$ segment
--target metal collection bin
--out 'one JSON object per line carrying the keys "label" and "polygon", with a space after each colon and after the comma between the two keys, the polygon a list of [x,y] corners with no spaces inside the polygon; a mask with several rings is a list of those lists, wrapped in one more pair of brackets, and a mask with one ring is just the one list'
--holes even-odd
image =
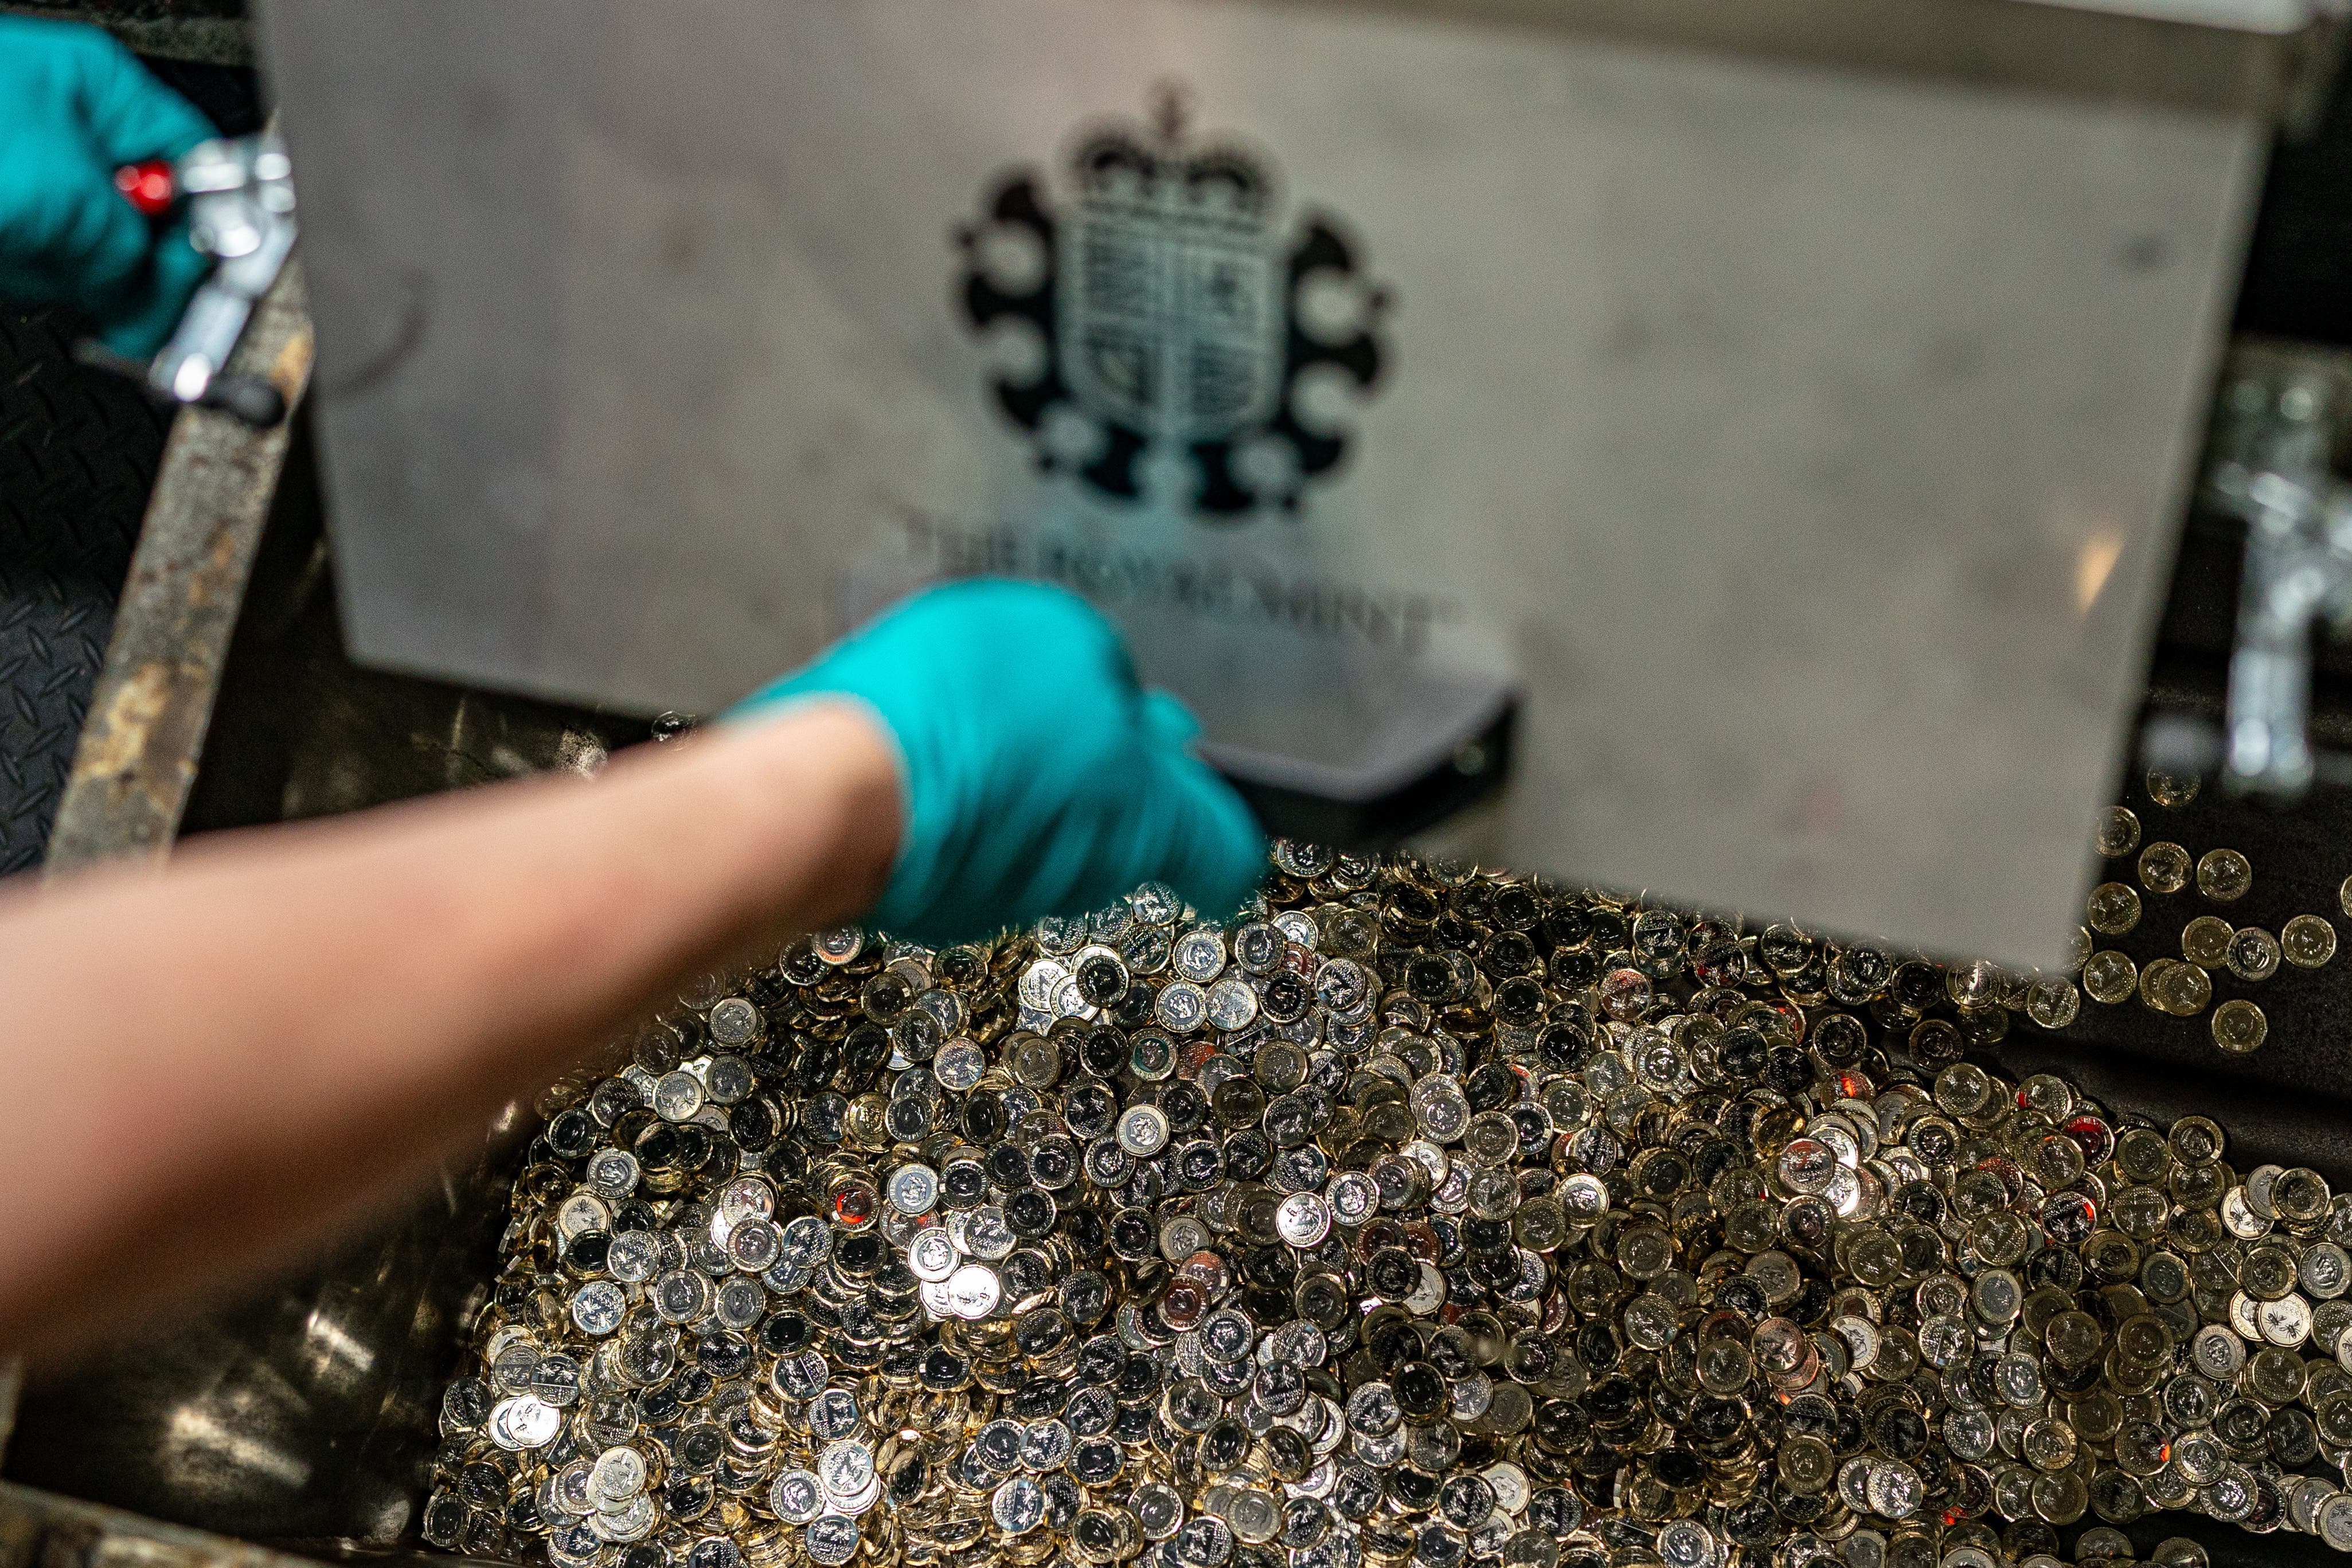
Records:
{"label": "metal collection bin", "polygon": [[[463,1327],[488,1277],[501,1214],[501,1158],[528,1129],[529,1107],[518,1107],[471,1168],[454,1170],[410,1212],[316,1267],[232,1307],[121,1346],[85,1367],[26,1385],[0,1373],[0,1568],[245,1568],[359,1553],[414,1557],[441,1385],[457,1362]],[[584,768],[648,733],[640,720],[362,670],[346,658],[310,448],[300,428],[282,445],[194,411],[184,416],[158,487],[53,853],[60,861],[159,851],[176,835],[323,814],[546,768]],[[2266,1156],[2316,1167],[2340,1186],[2352,1182],[2342,1101],[2328,1096],[2348,1057],[2332,1040],[2352,1012],[2352,956],[2305,982],[2293,1047],[2228,1063],[2168,1020],[2121,1009],[2064,1038],[2013,1039],[1999,1058],[2011,1073],[2057,1065],[2103,1098],[2162,1115],[2202,1110],[2229,1127],[2241,1162]],[[2293,818],[2268,819],[2216,800],[2197,808],[2198,831],[2239,839],[2259,866],[2288,864],[2284,893],[2308,901],[2352,866],[2352,793],[2323,789]],[[2201,1521],[2158,1515],[2128,1531],[2141,1546],[2177,1532],[2204,1540],[2218,1568],[2333,1560],[2307,1538],[2257,1538]],[[292,283],[249,358],[298,393],[308,369],[307,329]],[[2213,593],[2203,580],[2176,585],[2175,608]]]}

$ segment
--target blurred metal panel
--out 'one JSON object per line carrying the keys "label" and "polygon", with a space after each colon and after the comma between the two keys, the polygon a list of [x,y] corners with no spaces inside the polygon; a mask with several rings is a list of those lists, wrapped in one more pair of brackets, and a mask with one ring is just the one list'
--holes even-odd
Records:
{"label": "blurred metal panel", "polygon": [[[610,0],[277,0],[263,21],[305,195],[332,528],[355,653],[372,663],[624,706],[711,708],[811,652],[859,610],[931,575],[1000,570],[1066,582],[1102,602],[1223,746],[1342,775],[1415,752],[1417,713],[1519,692],[1514,769],[1485,845],[1506,863],[2019,961],[2051,957],[2080,886],[2084,829],[2113,779],[2281,78],[2278,39],[2011,1],[1393,0],[1393,4],[875,0],[793,7],[707,0],[647,12]],[[1223,169],[1256,205],[1230,255],[1087,183],[1073,151],[1114,131],[1172,169]],[[1154,288],[1220,289],[1226,339],[1162,301],[1159,326],[1113,319],[1127,265]]]}

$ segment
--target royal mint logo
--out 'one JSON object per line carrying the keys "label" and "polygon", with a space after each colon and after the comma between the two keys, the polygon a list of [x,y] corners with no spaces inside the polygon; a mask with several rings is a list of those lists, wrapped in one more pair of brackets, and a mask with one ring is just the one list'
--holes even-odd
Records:
{"label": "royal mint logo", "polygon": [[1286,225],[1276,172],[1264,157],[1231,141],[1190,140],[1172,93],[1151,128],[1110,123],[1080,135],[1055,181],[1031,168],[1001,179],[982,222],[957,234],[967,262],[960,298],[967,322],[1000,350],[991,383],[999,408],[1034,444],[1039,463],[1117,502],[1168,497],[1210,521],[1239,522],[1269,507],[1295,512],[1307,486],[1339,471],[1350,448],[1346,406],[1379,387],[1385,367],[1380,330],[1389,298],[1359,273],[1358,257],[1333,218],[1308,213]]}

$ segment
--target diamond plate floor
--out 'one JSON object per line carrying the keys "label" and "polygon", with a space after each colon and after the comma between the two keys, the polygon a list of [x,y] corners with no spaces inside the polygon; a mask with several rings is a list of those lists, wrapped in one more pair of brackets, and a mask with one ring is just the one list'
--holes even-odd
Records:
{"label": "diamond plate floor", "polygon": [[163,417],[129,382],[75,366],[69,347],[79,324],[61,311],[0,308],[0,873],[37,864],[71,763],[73,748],[107,638],[165,432]]}

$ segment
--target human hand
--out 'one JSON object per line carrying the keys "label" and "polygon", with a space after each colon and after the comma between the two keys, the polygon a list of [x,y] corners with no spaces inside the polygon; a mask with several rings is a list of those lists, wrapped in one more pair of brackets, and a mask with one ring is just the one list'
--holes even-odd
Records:
{"label": "human hand", "polygon": [[930,589],[892,610],[800,670],[745,699],[729,716],[751,716],[782,704],[831,695],[859,701],[881,722],[898,755],[904,820],[895,866],[872,921],[878,928],[938,946],[1042,917],[1093,910],[1144,881],[1165,881],[1206,915],[1223,915],[1241,904],[1264,868],[1264,841],[1246,807],[1226,784],[1186,750],[1198,725],[1171,695],[1141,690],[1117,632],[1082,601],[1057,590],[1003,580],[979,580]]}
{"label": "human hand", "polygon": [[0,297],[28,303],[68,301],[92,315],[109,349],[139,358],[151,357],[168,336],[210,264],[189,244],[184,221],[152,225],[113,185],[116,167],[153,159],[175,159],[216,132],[194,108],[148,73],[122,46],[95,26],[0,16]]}

